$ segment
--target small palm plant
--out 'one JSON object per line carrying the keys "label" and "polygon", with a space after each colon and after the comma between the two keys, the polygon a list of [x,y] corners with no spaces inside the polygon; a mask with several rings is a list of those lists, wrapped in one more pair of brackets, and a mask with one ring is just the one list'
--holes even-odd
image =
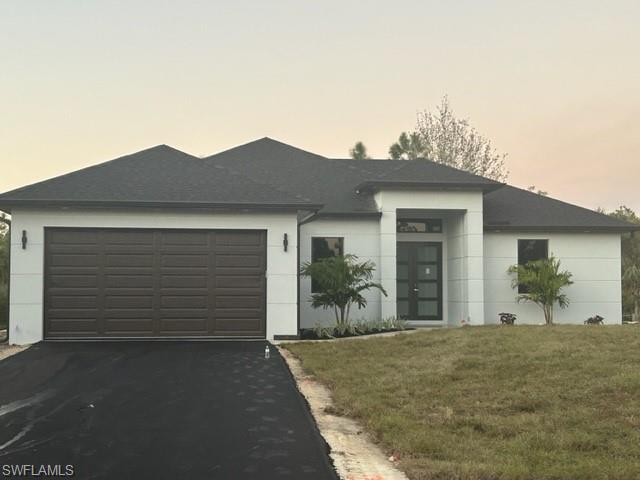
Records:
{"label": "small palm plant", "polygon": [[572,273],[560,270],[560,261],[553,256],[549,258],[529,262],[524,265],[513,265],[507,270],[511,274],[517,274],[512,283],[512,288],[524,287],[518,297],[518,301],[529,301],[535,303],[543,310],[546,325],[553,325],[553,309],[556,301],[561,308],[566,308],[569,304],[569,298],[562,292],[563,288],[572,284]]}
{"label": "small palm plant", "polygon": [[304,263],[301,268],[301,275],[312,279],[317,286],[319,291],[311,295],[311,304],[313,308],[333,309],[335,314],[337,327],[343,327],[349,324],[349,315],[352,304],[356,304],[359,309],[365,307],[368,302],[362,293],[373,288],[379,289],[386,296],[387,294],[381,284],[372,281],[375,264],[370,261],[358,262],[355,255],[348,254],[343,256],[335,256],[322,259],[313,263],[309,262]]}

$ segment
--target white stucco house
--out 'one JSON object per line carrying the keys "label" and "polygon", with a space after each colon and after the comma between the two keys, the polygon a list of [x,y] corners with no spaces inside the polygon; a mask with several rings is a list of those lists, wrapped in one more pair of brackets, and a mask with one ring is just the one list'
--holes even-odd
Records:
{"label": "white stucco house", "polygon": [[332,313],[310,308],[311,281],[298,275],[300,264],[323,256],[350,253],[376,263],[376,277],[389,293],[369,292],[367,309],[353,312],[352,317],[374,319],[398,316],[420,325],[459,326],[463,321],[472,325],[497,324],[499,312],[516,313],[519,323],[541,323],[541,312],[532,304],[518,303],[507,270],[510,265],[554,254],[575,277],[567,291],[571,305],[555,313],[557,323],[579,323],[597,313],[608,323],[621,322],[621,235],[638,228],[595,212],[425,160],[397,161],[331,159],[265,138],[202,159],[162,145],[2,194],[0,209],[12,215],[9,342],[23,344],[44,340],[166,338],[292,338],[302,329],[333,320]]}

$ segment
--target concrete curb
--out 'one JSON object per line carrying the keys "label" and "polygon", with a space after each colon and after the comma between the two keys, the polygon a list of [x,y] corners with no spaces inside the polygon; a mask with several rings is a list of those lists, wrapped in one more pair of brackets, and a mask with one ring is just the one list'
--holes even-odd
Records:
{"label": "concrete curb", "polygon": [[298,388],[309,404],[314,418],[321,434],[331,449],[330,455],[339,476],[342,480],[408,480],[405,474],[396,468],[379,447],[373,443],[357,422],[349,418],[337,416],[326,413],[326,409],[333,404],[329,390],[304,372],[300,361],[287,350],[281,347],[277,347],[282,357],[286,362],[296,382]]}

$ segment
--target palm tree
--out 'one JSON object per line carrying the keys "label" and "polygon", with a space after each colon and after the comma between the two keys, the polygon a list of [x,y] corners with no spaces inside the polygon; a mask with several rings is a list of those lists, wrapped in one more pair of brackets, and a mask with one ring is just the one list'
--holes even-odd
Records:
{"label": "palm tree", "polygon": [[349,316],[351,305],[356,304],[359,309],[366,306],[367,301],[362,293],[373,288],[377,288],[386,296],[387,294],[381,284],[372,282],[375,265],[372,261],[357,262],[357,256],[348,254],[343,256],[335,256],[322,259],[313,263],[309,262],[304,263],[301,268],[301,275],[312,279],[318,287],[319,291],[311,295],[311,304],[313,308],[333,308],[338,326],[343,326],[349,324]]}
{"label": "palm tree", "polygon": [[629,293],[633,301],[634,308],[632,316],[632,321],[640,321],[640,266],[632,264],[626,268],[622,277],[625,288]]}
{"label": "palm tree", "polygon": [[560,261],[552,256],[550,258],[528,262],[524,265],[513,265],[507,270],[511,274],[517,274],[512,283],[513,288],[523,287],[523,293],[518,294],[518,301],[529,301],[535,303],[543,310],[546,325],[553,325],[553,309],[556,301],[561,308],[566,308],[569,304],[569,298],[562,292],[563,288],[572,284],[572,274],[567,271],[560,271]]}

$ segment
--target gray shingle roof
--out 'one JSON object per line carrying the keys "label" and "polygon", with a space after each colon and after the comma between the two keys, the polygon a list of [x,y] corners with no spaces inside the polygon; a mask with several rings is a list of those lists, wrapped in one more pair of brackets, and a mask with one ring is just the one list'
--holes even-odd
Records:
{"label": "gray shingle roof", "polygon": [[525,230],[536,231],[568,230],[585,231],[596,230],[629,231],[638,230],[639,226],[615,219],[607,215],[518,188],[511,186],[506,186],[484,196],[484,219],[485,229],[498,230]]}
{"label": "gray shingle roof", "polygon": [[484,202],[485,228],[495,230],[534,230],[629,231],[639,228],[598,213],[426,160],[403,161],[331,159],[267,138],[263,138],[201,159],[167,146],[162,145],[15,190],[0,195],[0,208],[7,210],[19,205],[90,205],[179,206],[183,207],[206,206],[265,208],[321,209],[320,215],[379,215],[371,191],[387,186],[413,188],[454,188],[477,189],[485,191]]}
{"label": "gray shingle roof", "polygon": [[307,196],[317,203],[323,204],[322,214],[378,213],[372,196],[366,193],[357,193],[358,190],[374,189],[378,185],[441,187],[445,186],[461,186],[483,188],[496,188],[500,183],[429,161],[406,161],[329,159],[268,138],[264,138],[208,157],[208,159],[253,179],[259,179],[283,189]]}
{"label": "gray shingle roof", "polygon": [[257,205],[263,207],[303,206],[311,209],[312,202],[303,196],[290,193],[230,171],[222,165],[190,155],[165,145],[160,145],[142,151],[11,191],[0,195],[0,206],[12,207],[17,205],[44,204],[118,204],[188,206],[228,206]]}

